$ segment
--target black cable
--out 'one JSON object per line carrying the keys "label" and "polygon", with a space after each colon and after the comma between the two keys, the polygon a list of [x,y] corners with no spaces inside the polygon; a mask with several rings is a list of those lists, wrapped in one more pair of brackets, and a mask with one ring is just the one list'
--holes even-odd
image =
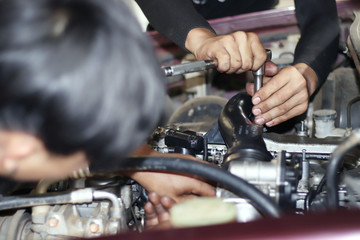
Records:
{"label": "black cable", "polygon": [[348,102],[347,107],[347,128],[351,128],[351,108],[352,104],[354,104],[356,102],[360,101],[360,96],[358,96],[354,98]]}
{"label": "black cable", "polygon": [[208,138],[205,136],[203,137],[204,141],[204,148],[203,152],[204,150],[203,160],[206,161],[207,161],[208,157]]}
{"label": "black cable", "polygon": [[41,195],[20,197],[18,196],[13,197],[8,197],[0,198],[0,211],[5,210],[23,208],[37,206],[45,205],[62,204],[70,203],[71,201],[71,193],[67,193],[65,194],[61,194],[49,196],[50,195]]}
{"label": "black cable", "polygon": [[339,176],[338,172],[343,162],[342,160],[346,153],[347,153],[360,143],[360,131],[354,131],[353,133],[345,142],[338,146],[332,154],[332,156],[328,163],[326,171],[327,181],[326,185],[327,187],[328,206],[332,209],[336,209],[338,206],[338,190],[339,180],[340,176]]}
{"label": "black cable", "polygon": [[324,175],[317,187],[316,191],[316,195],[320,194],[322,190],[326,183],[326,175]]}
{"label": "black cable", "polygon": [[239,195],[246,198],[251,201],[258,210],[265,215],[273,217],[278,217],[282,214],[280,208],[266,195],[255,187],[244,180],[220,168],[203,163],[185,159],[166,157],[130,157],[127,161],[121,162],[121,166],[119,166],[119,170],[130,171],[136,170],[169,172],[173,172],[197,175],[220,184],[227,188],[235,194]]}
{"label": "black cable", "polygon": [[326,175],[324,175],[324,176],[321,180],[317,186],[317,188],[313,190],[310,190],[306,196],[305,201],[305,210],[309,210],[311,205],[313,201],[316,197],[318,195],[322,192],[322,190],[326,183]]}

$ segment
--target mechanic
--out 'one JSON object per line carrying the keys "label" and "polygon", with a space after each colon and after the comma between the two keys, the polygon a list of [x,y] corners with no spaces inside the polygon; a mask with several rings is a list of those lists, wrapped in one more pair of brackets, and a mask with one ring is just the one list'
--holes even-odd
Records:
{"label": "mechanic", "polygon": [[[149,40],[123,3],[112,1],[84,0],[1,0],[0,5],[0,176],[17,180],[34,181],[45,179],[61,179],[67,177],[74,171],[86,168],[90,163],[90,169],[96,171],[110,171],[121,165],[121,161],[143,143],[157,125],[163,110],[165,91],[162,73]],[[174,193],[173,198],[194,193],[198,195],[214,195],[214,188],[206,183],[193,178],[171,174],[145,173],[132,176],[141,184],[143,181],[152,186],[151,190],[162,192]],[[166,177],[168,184],[162,184]],[[167,189],[175,185],[175,190]]]}
{"label": "mechanic", "polygon": [[[267,63],[263,88],[254,93],[252,84],[247,85],[246,90],[252,97],[253,107],[252,112],[256,116],[255,123],[271,127],[303,113],[307,110],[310,97],[325,80],[336,58],[338,49],[339,27],[335,0],[295,0],[296,13],[301,33],[301,37],[296,47],[293,65],[279,69],[272,63]],[[206,18],[221,17],[238,14],[249,10],[258,3],[260,11],[266,7],[263,1],[246,1],[228,0],[224,1],[208,0],[175,0],[171,1],[163,0],[136,0],[154,28],[181,47],[194,54],[197,60],[211,59],[217,61],[218,71],[228,73],[241,73],[248,70],[257,70],[264,62],[266,58],[265,50],[256,34],[249,32],[239,31],[224,35],[218,36],[208,23],[196,10],[205,15]],[[269,1],[267,7],[271,7],[277,2]]]}

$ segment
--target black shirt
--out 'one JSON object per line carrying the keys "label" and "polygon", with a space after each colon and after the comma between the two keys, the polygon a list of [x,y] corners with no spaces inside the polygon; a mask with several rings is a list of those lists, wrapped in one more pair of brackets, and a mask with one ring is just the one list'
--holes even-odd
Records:
{"label": "black shirt", "polygon": [[[295,0],[295,8],[301,33],[301,37],[295,50],[294,63],[306,63],[315,71],[318,76],[320,85],[325,80],[337,55],[339,36],[339,27],[335,0]],[[255,0],[220,0],[136,0],[153,27],[165,36],[174,42],[179,46],[185,49],[185,42],[188,32],[193,29],[199,27],[213,30],[205,19],[198,11],[202,11],[204,15],[205,7],[213,5],[221,6],[222,2],[227,4],[233,4],[237,9],[241,9],[239,2],[244,4],[253,3]],[[206,17],[211,17],[208,12]],[[219,6],[216,10],[220,11]],[[260,0],[256,2],[264,2]],[[223,15],[225,11],[221,11]],[[206,11],[213,12],[207,9]],[[203,10],[198,9],[203,8]]]}

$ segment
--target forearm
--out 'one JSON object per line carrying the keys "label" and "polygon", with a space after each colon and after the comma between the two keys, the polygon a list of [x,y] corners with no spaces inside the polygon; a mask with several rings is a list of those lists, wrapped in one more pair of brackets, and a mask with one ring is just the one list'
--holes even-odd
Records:
{"label": "forearm", "polygon": [[196,55],[196,49],[200,48],[199,47],[198,45],[205,41],[206,39],[211,38],[216,36],[216,34],[212,31],[208,29],[204,28],[193,28],[188,34],[185,43],[185,48],[192,53]]}
{"label": "forearm", "polygon": [[310,96],[314,93],[318,85],[318,79],[317,75],[313,69],[308,65],[304,63],[298,63],[293,66],[302,74],[306,81],[309,95]]}
{"label": "forearm", "polygon": [[211,31],[213,31],[209,24],[195,9],[192,2],[189,0],[136,0],[138,4],[148,19],[151,25],[158,31],[166,37],[173,41],[179,46],[185,49],[185,42],[188,34],[192,29],[197,28],[201,28],[208,29]]}
{"label": "forearm", "polygon": [[319,0],[315,1],[309,0],[295,0],[296,8],[296,12],[301,32],[301,37],[295,51],[295,55],[294,64],[300,63],[304,63],[313,69],[316,74],[318,79],[317,86],[319,86],[326,78],[331,69],[331,67],[336,58],[338,49],[339,31],[339,27],[336,6],[336,2],[333,0]]}

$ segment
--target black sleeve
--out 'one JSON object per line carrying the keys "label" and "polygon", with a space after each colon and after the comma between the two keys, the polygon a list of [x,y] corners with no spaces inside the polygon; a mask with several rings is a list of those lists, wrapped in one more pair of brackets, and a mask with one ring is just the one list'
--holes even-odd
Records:
{"label": "black sleeve", "polygon": [[214,32],[207,21],[196,11],[191,0],[136,0],[136,1],[153,27],[162,34],[169,39],[179,46],[185,49],[185,41],[188,34],[190,30],[200,27],[209,29]]}
{"label": "black sleeve", "polygon": [[318,87],[326,78],[331,69],[331,67],[335,60],[337,55],[339,42],[339,25],[336,4],[335,0],[295,0],[296,13],[301,33],[301,37],[296,47],[295,54],[294,63],[305,63],[311,67],[316,73],[319,79]]}

